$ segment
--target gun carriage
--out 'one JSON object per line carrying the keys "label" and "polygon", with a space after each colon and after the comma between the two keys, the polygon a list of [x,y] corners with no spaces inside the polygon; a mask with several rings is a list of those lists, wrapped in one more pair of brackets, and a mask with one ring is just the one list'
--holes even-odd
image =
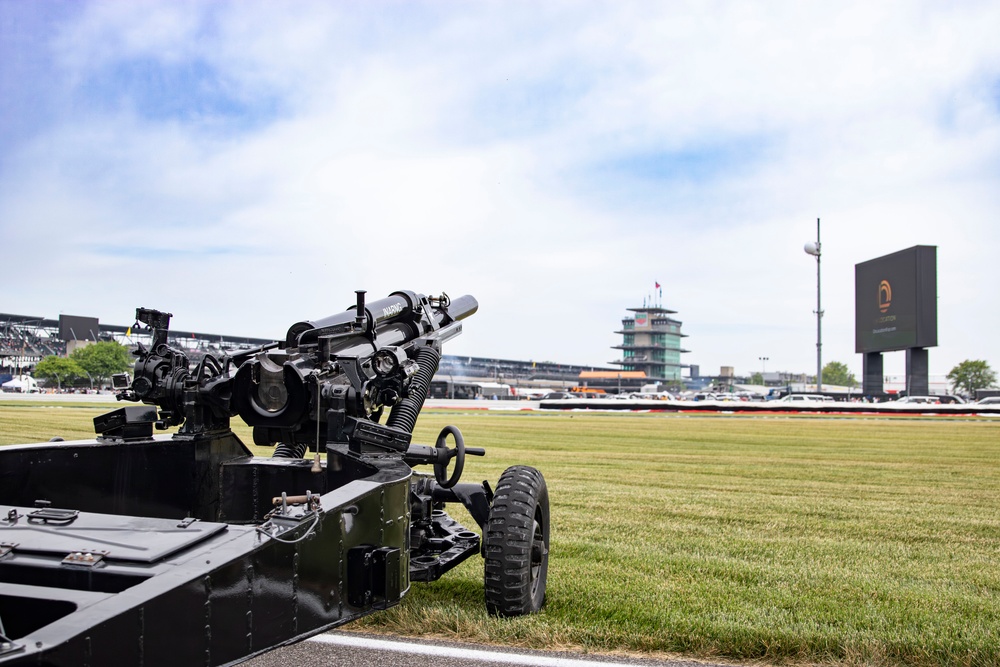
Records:
{"label": "gun carriage", "polygon": [[[227,665],[400,603],[414,581],[430,583],[477,552],[484,558],[484,600],[490,614],[509,617],[538,611],[544,603],[549,543],[549,510],[546,482],[534,467],[511,466],[496,485],[460,482],[466,456],[483,456],[485,450],[466,446],[459,428],[446,426],[432,446],[412,442],[412,434],[441,356],[442,344],[462,331],[462,322],[479,308],[474,297],[430,297],[406,291],[367,304],[361,291],[354,306],[337,315],[291,325],[284,340],[257,349],[191,363],[186,353],[167,344],[170,314],[142,308],[136,310],[137,325],[149,329],[151,344],[137,346],[134,374],[114,378],[119,400],[137,403],[94,418],[96,439],[0,447],[0,665]],[[272,457],[255,457],[229,427],[236,415],[251,427],[255,445],[273,447]],[[461,503],[481,529],[482,537],[448,516],[446,504]],[[179,426],[172,436],[153,432]],[[432,465],[433,475],[413,470]]]}

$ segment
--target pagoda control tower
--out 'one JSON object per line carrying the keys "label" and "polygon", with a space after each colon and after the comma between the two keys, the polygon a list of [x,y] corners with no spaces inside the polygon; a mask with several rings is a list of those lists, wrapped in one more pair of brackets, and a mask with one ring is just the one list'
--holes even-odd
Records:
{"label": "pagoda control tower", "polygon": [[611,348],[622,351],[622,359],[610,362],[621,367],[622,371],[643,371],[651,381],[668,382],[681,379],[681,369],[685,367],[681,362],[681,354],[689,352],[681,347],[681,340],[687,336],[681,332],[682,322],[671,317],[677,312],[667,309],[658,304],[626,309],[635,315],[623,317],[621,330],[614,332],[623,336],[622,344]]}

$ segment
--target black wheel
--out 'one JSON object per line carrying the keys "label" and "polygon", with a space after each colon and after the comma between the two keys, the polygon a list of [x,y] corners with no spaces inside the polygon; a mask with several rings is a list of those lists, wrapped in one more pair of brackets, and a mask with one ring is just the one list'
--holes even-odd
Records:
{"label": "black wheel", "polygon": [[549,501],[546,483],[541,473],[532,467],[512,466],[502,474],[498,483],[489,515],[484,543],[485,549],[485,598],[487,610],[492,615],[509,617],[538,612],[544,606],[549,548]]}
{"label": "black wheel", "polygon": [[[435,479],[442,488],[451,488],[455,486],[461,477],[464,468],[465,452],[464,438],[457,427],[450,425],[443,428],[436,442],[436,449],[443,454],[442,461],[434,464]],[[448,450],[446,441],[449,434],[453,435],[455,442],[455,450]],[[448,462],[452,457],[456,462],[452,473],[449,477],[447,472]]]}

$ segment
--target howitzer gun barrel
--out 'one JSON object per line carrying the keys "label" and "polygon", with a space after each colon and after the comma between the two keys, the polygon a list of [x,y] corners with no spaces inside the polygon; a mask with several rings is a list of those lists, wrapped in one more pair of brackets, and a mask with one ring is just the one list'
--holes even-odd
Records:
{"label": "howitzer gun barrel", "polygon": [[[353,325],[364,326],[379,335],[387,331],[391,324],[409,324],[419,315],[415,311],[421,307],[421,296],[409,291],[397,291],[385,298],[365,304],[359,294],[359,303],[342,312],[314,321],[304,321],[293,324],[287,332],[285,343],[286,347],[297,347],[314,341],[321,336],[333,334],[348,334],[357,332]],[[438,327],[473,315],[478,308],[478,302],[470,295],[465,295],[442,305],[441,309],[443,313],[436,315]],[[364,308],[363,317],[359,317],[359,305]],[[393,342],[387,341],[383,344],[396,344],[403,341],[400,339]]]}

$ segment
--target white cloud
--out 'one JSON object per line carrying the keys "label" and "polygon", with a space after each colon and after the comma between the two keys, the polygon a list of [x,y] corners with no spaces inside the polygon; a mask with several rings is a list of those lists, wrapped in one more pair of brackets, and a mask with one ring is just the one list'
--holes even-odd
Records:
{"label": "white cloud", "polygon": [[[152,3],[93,3],[54,34],[38,35],[56,54],[51,94],[67,107],[2,160],[0,239],[42,270],[30,286],[4,297],[3,311],[53,315],[62,310],[124,324],[136,304],[172,310],[176,327],[257,336],[280,336],[294,320],[319,317],[350,305],[354,289],[471,292],[482,307],[447,352],[604,365],[611,360],[621,316],[662,282],[665,305],[680,311],[692,352],[686,360],[711,373],[724,364],[751,373],[767,355],[769,369],[810,370],[815,359],[815,262],[800,250],[824,218],[824,358],[845,361],[860,375],[860,359],[853,351],[853,264],[917,244],[939,245],[940,347],[930,353],[932,373],[942,374],[963,358],[987,358],[1000,365],[987,333],[1000,325],[988,287],[998,283],[995,185],[1000,151],[1000,48],[993,35],[1000,9],[988,3],[944,10],[912,4],[658,5],[645,3],[296,5],[297,12],[268,3]],[[165,67],[168,90],[146,90],[127,65],[138,62]],[[210,88],[202,108],[171,107],[171,99],[200,101],[184,83]]]}

